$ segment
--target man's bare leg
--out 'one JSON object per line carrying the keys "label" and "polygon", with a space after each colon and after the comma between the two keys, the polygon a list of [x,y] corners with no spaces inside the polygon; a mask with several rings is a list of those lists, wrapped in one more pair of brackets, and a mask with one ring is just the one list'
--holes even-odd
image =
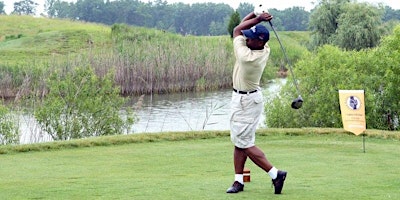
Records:
{"label": "man's bare leg", "polygon": [[247,156],[245,150],[237,147],[235,147],[234,150],[234,163],[235,177],[235,181],[231,187],[229,189],[228,187],[227,193],[237,193],[243,191],[244,186],[243,177],[243,172],[246,160],[247,160]]}
{"label": "man's bare leg", "polygon": [[273,167],[273,166],[268,160],[265,155],[257,146],[253,146],[244,150],[247,156],[258,166],[268,173]]}
{"label": "man's bare leg", "polygon": [[241,149],[237,147],[235,147],[234,152],[234,164],[235,174],[243,174],[243,172],[246,160],[247,160],[247,155],[245,151],[245,149]]}

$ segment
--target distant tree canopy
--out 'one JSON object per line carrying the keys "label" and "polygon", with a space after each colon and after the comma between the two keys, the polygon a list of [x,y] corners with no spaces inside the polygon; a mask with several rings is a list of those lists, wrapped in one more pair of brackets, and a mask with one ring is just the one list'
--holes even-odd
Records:
{"label": "distant tree canopy", "polygon": [[38,3],[36,3],[32,0],[23,0],[14,3],[14,9],[12,13],[12,14],[23,15],[35,15],[36,13],[36,8],[38,5]]}
{"label": "distant tree canopy", "polygon": [[388,21],[396,20],[400,20],[400,10],[395,10],[388,6],[385,6],[384,9],[384,14],[383,21],[387,22]]}
{"label": "distant tree canopy", "polygon": [[[269,9],[269,11],[273,16],[273,20],[274,24],[278,30],[287,31],[305,31],[308,29],[308,25],[310,14],[310,12],[306,11],[304,7],[291,7],[293,8],[288,8],[281,11],[273,8]],[[245,17],[246,15],[254,10],[254,6],[253,4],[245,3],[240,3],[237,12],[239,12],[241,18]]]}
{"label": "distant tree canopy", "polygon": [[310,21],[310,28],[312,32],[312,48],[316,48],[323,45],[328,44],[336,45],[347,50],[362,50],[360,49],[375,47],[378,43],[383,32],[382,27],[382,22],[383,14],[382,10],[367,3],[359,3],[348,0],[322,0],[320,3],[311,14]]}
{"label": "distant tree canopy", "polygon": [[[163,0],[151,0],[147,1],[137,0],[78,0],[74,2],[63,0],[45,0],[45,13],[48,17],[55,18],[65,18],[90,22],[101,23],[108,25],[123,23],[131,25],[152,28],[162,29],[173,33],[199,35],[223,35],[230,34],[229,28],[231,16],[235,12],[239,12],[239,20],[254,10],[253,4],[247,3],[240,3],[236,11],[226,3],[196,3],[192,4],[176,3],[170,4]],[[316,46],[321,44],[332,43],[331,34],[334,34],[338,27],[336,27],[338,18],[346,9],[341,6],[345,4],[355,2],[354,0],[318,0],[319,4],[311,12],[306,11],[304,7],[295,7],[279,10],[272,8],[268,10],[274,17],[273,21],[276,29],[283,31],[297,31],[318,30],[322,30],[321,34],[314,34]],[[369,8],[377,9],[381,11],[383,22],[391,22],[386,24],[386,33],[390,33],[395,24],[400,20],[400,10],[395,10],[388,6],[379,8],[370,6]],[[14,10],[11,14],[28,15],[36,14],[37,0],[22,0],[14,3]],[[4,12],[4,3],[0,0],[0,13]],[[378,13],[375,11],[366,13]]]}
{"label": "distant tree canopy", "polygon": [[337,29],[337,33],[335,41],[335,44],[347,50],[360,50],[366,48],[371,48],[377,46],[381,36],[382,31],[380,27],[382,23],[381,19],[382,13],[376,8],[364,3],[357,4],[347,4],[343,9],[344,12],[341,14],[338,20],[339,27]]}
{"label": "distant tree canopy", "polygon": [[5,10],[4,9],[5,5],[3,1],[0,1],[0,14],[5,14]]}
{"label": "distant tree canopy", "polygon": [[235,11],[228,4],[218,3],[196,3],[191,5],[180,3],[169,4],[165,1],[159,0],[144,2],[137,0],[117,0],[113,1],[95,0],[77,0],[76,3],[68,3],[61,0],[46,0],[45,9],[49,17],[58,18],[67,18],[91,22],[102,23],[110,25],[117,23],[126,23],[126,24],[166,30],[172,32],[183,34],[202,35],[220,35],[227,34],[227,26],[230,15]]}

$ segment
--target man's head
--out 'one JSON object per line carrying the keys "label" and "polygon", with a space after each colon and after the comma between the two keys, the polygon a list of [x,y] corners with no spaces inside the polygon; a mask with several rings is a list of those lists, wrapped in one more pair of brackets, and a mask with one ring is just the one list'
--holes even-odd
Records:
{"label": "man's head", "polygon": [[264,46],[267,41],[268,43],[270,35],[268,29],[264,26],[260,24],[258,24],[249,29],[241,31],[246,38],[247,40],[247,46],[251,49],[263,49]]}

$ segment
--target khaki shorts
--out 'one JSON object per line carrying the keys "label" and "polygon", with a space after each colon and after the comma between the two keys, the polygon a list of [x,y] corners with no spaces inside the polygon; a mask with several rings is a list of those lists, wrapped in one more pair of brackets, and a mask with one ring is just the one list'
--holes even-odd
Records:
{"label": "khaki shorts", "polygon": [[231,111],[230,126],[231,130],[230,133],[232,142],[236,147],[245,149],[255,146],[255,134],[264,106],[262,92],[258,91],[251,94],[240,94],[233,92],[232,96],[231,107]]}

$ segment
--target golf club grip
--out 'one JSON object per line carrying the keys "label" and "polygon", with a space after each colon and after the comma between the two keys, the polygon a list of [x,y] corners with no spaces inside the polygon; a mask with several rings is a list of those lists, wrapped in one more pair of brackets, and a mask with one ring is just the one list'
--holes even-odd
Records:
{"label": "golf club grip", "polygon": [[291,66],[290,60],[289,60],[285,50],[281,41],[271,21],[272,20],[268,21],[277,39],[279,43],[285,58],[287,63],[289,67],[290,72],[293,77],[293,80],[297,91],[300,96],[300,91],[298,87],[297,81],[295,77],[294,73]]}

